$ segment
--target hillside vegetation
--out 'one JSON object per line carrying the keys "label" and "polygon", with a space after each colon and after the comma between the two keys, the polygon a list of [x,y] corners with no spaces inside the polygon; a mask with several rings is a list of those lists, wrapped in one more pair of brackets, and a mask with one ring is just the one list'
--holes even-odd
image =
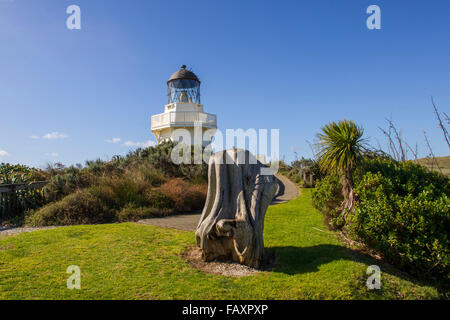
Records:
{"label": "hillside vegetation", "polygon": [[174,144],[170,142],[156,146],[143,149],[138,149],[124,157],[116,156],[110,161],[87,161],[86,166],[57,167],[50,167],[45,171],[50,181],[44,190],[45,197],[49,203],[38,209],[26,211],[25,222],[30,225],[39,226],[89,224],[130,221],[151,217],[168,215],[177,212],[188,212],[200,210],[203,206],[206,197],[207,183],[207,165],[175,165],[171,160],[171,154]]}

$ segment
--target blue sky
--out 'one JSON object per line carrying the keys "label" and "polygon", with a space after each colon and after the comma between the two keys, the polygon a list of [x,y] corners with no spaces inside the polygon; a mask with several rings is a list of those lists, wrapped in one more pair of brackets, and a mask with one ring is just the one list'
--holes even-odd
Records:
{"label": "blue sky", "polygon": [[[207,112],[218,114],[219,129],[255,128],[280,129],[280,155],[288,161],[294,159],[294,150],[300,156],[311,157],[311,151],[306,141],[312,141],[322,125],[332,120],[352,119],[363,126],[373,145],[377,145],[377,138],[384,147],[385,140],[377,127],[386,126],[385,118],[391,116],[411,145],[417,142],[422,156],[427,153],[422,131],[426,130],[436,155],[449,155],[448,149],[433,115],[430,100],[432,94],[441,111],[450,113],[450,1],[381,1],[375,0],[317,1],[232,1],[194,0],[190,1],[24,0],[0,0],[0,161],[38,166],[57,161],[67,164],[82,163],[86,160],[121,154],[155,139],[150,130],[150,116],[162,112],[167,99],[166,81],[183,63],[197,73],[202,81],[202,101]],[[372,3],[381,7],[382,30],[369,30],[366,26],[366,8]],[[81,7],[82,30],[66,29],[66,8],[73,3]],[[106,142],[114,138],[120,138],[119,143]]]}

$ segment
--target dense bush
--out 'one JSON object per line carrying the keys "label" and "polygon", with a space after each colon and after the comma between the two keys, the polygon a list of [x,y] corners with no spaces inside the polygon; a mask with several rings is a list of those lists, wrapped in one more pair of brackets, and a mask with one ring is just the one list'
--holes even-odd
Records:
{"label": "dense bush", "polygon": [[175,178],[177,179],[172,179],[165,183],[161,188],[161,192],[171,199],[173,201],[175,210],[181,212],[199,210],[203,208],[206,199],[207,189],[207,185],[193,185],[187,182],[180,178]]}
{"label": "dense bush", "polygon": [[54,201],[59,200],[63,197],[90,184],[90,180],[88,172],[75,167],[71,166],[72,167],[66,168],[59,172],[54,174],[50,179],[48,184],[44,189],[44,193],[48,201]]}
{"label": "dense bush", "polygon": [[416,196],[426,188],[433,194],[433,197],[438,197],[443,194],[450,195],[450,178],[435,171],[431,171],[422,165],[417,164],[412,161],[402,162],[398,162],[388,159],[369,159],[364,162],[361,172],[365,172],[380,173],[381,175],[390,179],[392,183],[394,192],[400,195],[411,195]]}
{"label": "dense bush", "polygon": [[[150,147],[145,149],[139,149],[136,151],[139,156],[146,160],[154,167],[162,171],[166,177],[181,177],[186,179],[193,183],[199,184],[203,183],[207,183],[207,175],[208,165],[203,161],[199,164],[175,164],[171,158],[171,154],[176,144],[170,141],[154,147]],[[194,160],[194,146],[190,146],[190,152],[191,160]]]}
{"label": "dense bush", "polygon": [[49,204],[34,212],[29,213],[26,222],[32,225],[37,226],[64,225],[87,224],[92,224],[110,222],[115,221],[115,215],[113,210],[97,197],[88,190],[78,191],[67,196],[60,201]]}
{"label": "dense bush", "polygon": [[387,259],[411,273],[419,275],[434,275],[448,278],[450,269],[449,259],[450,249],[450,179],[411,162],[397,163],[388,160],[374,161],[367,164],[369,172],[364,175],[354,190],[359,199],[348,225],[348,231],[352,236],[363,240],[372,247],[382,252]]}
{"label": "dense bush", "polygon": [[313,205],[324,214],[325,222],[332,230],[340,229],[344,226],[345,222],[341,215],[341,211],[340,207],[343,200],[342,191],[342,186],[341,181],[339,177],[335,175],[329,175],[324,178],[316,183],[316,187],[312,192]]}
{"label": "dense bush", "polygon": [[161,186],[168,178],[177,177],[186,179],[197,184],[207,183],[207,164],[174,164],[171,159],[171,154],[175,145],[172,141],[155,146],[143,149],[139,148],[137,150],[130,152],[125,156],[114,156],[110,161],[106,161],[99,159],[91,161],[86,161],[86,165],[84,168],[80,165],[73,166],[66,168],[61,163],[49,164],[45,171],[50,181],[49,185],[45,188],[46,196],[49,201],[55,201],[77,190],[97,184],[99,180],[104,177],[124,177],[130,175],[134,176],[137,174],[145,177],[145,180],[156,187]]}
{"label": "dense bush", "polygon": [[355,175],[355,193],[357,200],[355,208],[345,226],[339,214],[333,211],[339,204],[340,198],[338,194],[341,186],[337,178],[327,177],[318,184],[313,197],[314,205],[323,211],[330,219],[330,225],[343,229],[350,238],[364,241],[368,245],[383,254],[387,260],[397,265],[402,269],[418,276],[436,277],[445,281],[448,285],[450,267],[449,263],[450,245],[450,179],[436,172],[432,172],[425,168],[412,162],[398,162],[386,159],[371,159],[364,162],[363,169]]}
{"label": "dense bush", "polygon": [[158,188],[154,188],[139,181],[134,182],[132,179],[116,180],[121,182],[114,185],[114,179],[104,179],[101,183],[71,194],[56,202],[51,203],[38,210],[28,212],[27,223],[36,226],[63,225],[106,223],[120,221],[134,220],[151,217],[168,215],[174,211],[174,205],[171,199],[163,194]]}
{"label": "dense bush", "polygon": [[[109,161],[96,160],[86,162],[86,167],[74,166],[67,168],[61,165],[49,166],[47,170],[52,174],[49,184],[45,189],[46,198],[53,202],[39,210],[31,211],[28,215],[28,221],[35,225],[93,223],[132,220],[148,217],[165,215],[175,212],[186,212],[202,209],[206,196],[206,165],[177,165],[173,163],[170,157],[174,144],[170,142],[156,146],[131,152],[124,157],[115,156]],[[85,205],[74,205],[78,197]],[[95,210],[99,210],[99,217],[94,217]]]}
{"label": "dense bush", "polygon": [[169,198],[162,194],[160,190],[153,185],[150,181],[146,180],[144,176],[140,176],[137,172],[131,173],[122,176],[102,177],[97,184],[91,187],[93,193],[112,208],[119,209],[124,207],[130,204],[136,207],[148,206],[158,208],[169,208],[173,207],[173,203]]}

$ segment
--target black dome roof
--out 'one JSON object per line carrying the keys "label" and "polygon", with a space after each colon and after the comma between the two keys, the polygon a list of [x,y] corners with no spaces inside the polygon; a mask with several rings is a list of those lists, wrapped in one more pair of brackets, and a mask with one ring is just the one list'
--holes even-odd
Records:
{"label": "black dome roof", "polygon": [[186,66],[184,65],[182,65],[180,70],[177,71],[169,78],[168,82],[175,80],[192,80],[196,81],[200,83],[200,81],[196,75],[191,71],[190,70],[186,70]]}

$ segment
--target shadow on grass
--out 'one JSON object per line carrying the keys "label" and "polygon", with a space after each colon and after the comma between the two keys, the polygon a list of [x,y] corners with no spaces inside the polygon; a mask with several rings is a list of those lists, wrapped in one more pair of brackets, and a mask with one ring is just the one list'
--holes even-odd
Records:
{"label": "shadow on grass", "polygon": [[[291,275],[314,272],[319,271],[320,266],[335,261],[344,260],[348,260],[368,265],[377,265],[381,268],[381,272],[404,279],[419,285],[425,285],[435,287],[438,291],[442,292],[443,288],[437,283],[420,280],[404,272],[397,269],[383,260],[378,260],[364,254],[359,251],[350,249],[344,246],[324,244],[325,245],[319,245],[307,247],[295,247],[291,246],[281,247],[273,247],[267,248],[268,252],[275,253],[277,261],[275,266],[272,270],[275,272],[279,272]],[[362,273],[365,274],[365,269]]]}
{"label": "shadow on grass", "polygon": [[274,247],[268,248],[268,251],[276,254],[278,260],[274,271],[285,273],[290,275],[313,272],[319,271],[319,266],[338,260],[349,260],[366,263],[372,260],[373,264],[379,263],[379,261],[367,257],[356,251],[347,248],[343,246],[325,244],[307,247],[295,247],[291,246],[281,247]]}

